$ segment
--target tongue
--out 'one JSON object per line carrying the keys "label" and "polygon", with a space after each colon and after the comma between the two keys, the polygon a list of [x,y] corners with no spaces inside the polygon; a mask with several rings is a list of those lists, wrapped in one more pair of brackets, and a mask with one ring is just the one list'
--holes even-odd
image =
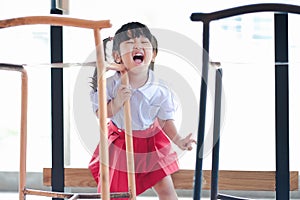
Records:
{"label": "tongue", "polygon": [[142,60],[140,59],[136,59],[133,61],[137,64],[141,64],[142,62]]}

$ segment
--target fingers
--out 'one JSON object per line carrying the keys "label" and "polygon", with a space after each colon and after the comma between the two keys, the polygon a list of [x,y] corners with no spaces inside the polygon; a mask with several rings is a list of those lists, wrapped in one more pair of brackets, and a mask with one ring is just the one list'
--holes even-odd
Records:
{"label": "fingers", "polygon": [[106,68],[107,72],[109,70],[121,71],[125,71],[126,69],[124,65],[123,64],[111,63],[107,63]]}
{"label": "fingers", "polygon": [[129,86],[123,85],[121,85],[119,89],[119,90],[123,95],[128,96],[129,95],[130,97],[131,93],[131,88],[130,90]]}
{"label": "fingers", "polygon": [[183,142],[184,144],[184,149],[187,150],[192,150],[193,149],[192,144],[195,143],[196,145],[196,139],[195,141],[192,137],[191,139],[192,135],[192,133],[191,133],[185,137]]}
{"label": "fingers", "polygon": [[130,98],[131,96],[131,91],[129,87],[129,86],[124,85],[120,85],[119,89],[118,90],[117,98],[121,99],[122,102],[124,102]]}
{"label": "fingers", "polygon": [[191,136],[192,138],[192,133],[188,134],[190,135],[187,135],[185,139],[188,140],[190,140]]}
{"label": "fingers", "polygon": [[187,143],[196,143],[196,141],[192,138],[190,137],[192,137],[192,133],[189,134],[189,135],[184,138],[184,142]]}
{"label": "fingers", "polygon": [[127,85],[120,85],[119,90],[126,90],[126,89],[130,91],[130,87]]}

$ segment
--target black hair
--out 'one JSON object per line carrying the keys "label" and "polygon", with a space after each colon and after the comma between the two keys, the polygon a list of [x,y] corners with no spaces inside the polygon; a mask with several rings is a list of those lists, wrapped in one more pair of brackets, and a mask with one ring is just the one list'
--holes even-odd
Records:
{"label": "black hair", "polygon": [[[113,51],[115,51],[119,52],[120,43],[124,41],[126,41],[132,38],[143,36],[147,38],[148,38],[151,43],[153,48],[153,53],[154,51],[157,55],[158,49],[157,39],[151,33],[148,27],[145,25],[139,22],[130,22],[126,24],[125,24],[119,29],[116,32],[114,38],[113,36]],[[92,79],[90,83],[91,88],[96,92],[97,90],[97,68],[95,68],[94,72]],[[107,61],[107,55],[106,48],[107,42],[112,40],[112,38],[108,37],[103,40],[104,54],[105,61]],[[154,70],[154,62],[151,61],[150,66],[149,64],[149,69]]]}
{"label": "black hair", "polygon": [[113,51],[115,51],[119,52],[120,44],[121,43],[130,39],[135,38],[142,36],[143,36],[149,39],[152,45],[153,43],[153,37],[148,27],[145,25],[139,22],[129,22],[129,23],[122,25],[121,28],[116,31],[113,41]]}
{"label": "black hair", "polygon": [[[91,80],[90,84],[92,85],[90,85],[93,90],[96,91],[97,91],[98,84],[97,81],[97,67],[95,67],[94,73],[92,78],[91,76]],[[107,61],[107,55],[108,57],[107,53],[109,52],[106,52],[106,46],[108,42],[112,40],[112,38],[110,37],[106,38],[103,41],[104,56],[104,60]]]}
{"label": "black hair", "polygon": [[[158,50],[158,43],[156,38],[153,34],[151,42],[152,43],[153,51],[157,56]],[[151,61],[150,66],[149,64],[149,69],[153,71],[154,71],[154,61]]]}

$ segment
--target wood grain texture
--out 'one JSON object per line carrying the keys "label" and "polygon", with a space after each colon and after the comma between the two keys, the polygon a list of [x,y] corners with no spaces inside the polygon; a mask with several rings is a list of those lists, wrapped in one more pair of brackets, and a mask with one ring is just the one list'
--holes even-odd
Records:
{"label": "wood grain texture", "polygon": [[0,28],[4,28],[17,26],[24,25],[29,25],[46,24],[58,26],[70,26],[75,27],[86,28],[95,29],[110,28],[111,26],[110,20],[90,20],[67,17],[59,15],[53,15],[55,14],[47,16],[30,16],[14,18],[2,20],[0,20]]}
{"label": "wood grain texture", "polygon": [[[275,191],[275,171],[242,171],[220,170],[219,173],[219,190],[232,190],[255,191]],[[84,168],[65,168],[65,187],[95,187],[97,186],[89,170]],[[176,189],[193,189],[194,179],[194,170],[180,170],[172,175],[174,185]],[[290,191],[298,190],[298,171],[290,171]],[[210,180],[211,174],[211,170],[203,170],[203,190],[209,190],[211,181]],[[45,186],[51,186],[51,168],[44,168],[43,173],[43,181]]]}
{"label": "wood grain texture", "polygon": [[[66,199],[72,200],[79,199],[102,199],[102,197],[103,197],[101,193],[75,193],[57,192],[49,191],[30,189],[24,189],[23,193],[26,195],[31,195],[48,197]],[[129,198],[130,196],[131,195],[127,192],[114,192],[116,193],[111,193],[109,194],[110,198]]]}

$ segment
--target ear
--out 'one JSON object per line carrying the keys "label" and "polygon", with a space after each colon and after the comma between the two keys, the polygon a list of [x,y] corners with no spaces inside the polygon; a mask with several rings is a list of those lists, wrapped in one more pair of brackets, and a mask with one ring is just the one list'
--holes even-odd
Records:
{"label": "ear", "polygon": [[120,52],[114,51],[113,50],[112,56],[113,54],[114,61],[118,64],[120,64],[122,61],[121,57],[119,53]]}
{"label": "ear", "polygon": [[153,53],[151,61],[154,62],[155,62],[155,59],[157,55],[157,52],[155,51],[153,51]]}

